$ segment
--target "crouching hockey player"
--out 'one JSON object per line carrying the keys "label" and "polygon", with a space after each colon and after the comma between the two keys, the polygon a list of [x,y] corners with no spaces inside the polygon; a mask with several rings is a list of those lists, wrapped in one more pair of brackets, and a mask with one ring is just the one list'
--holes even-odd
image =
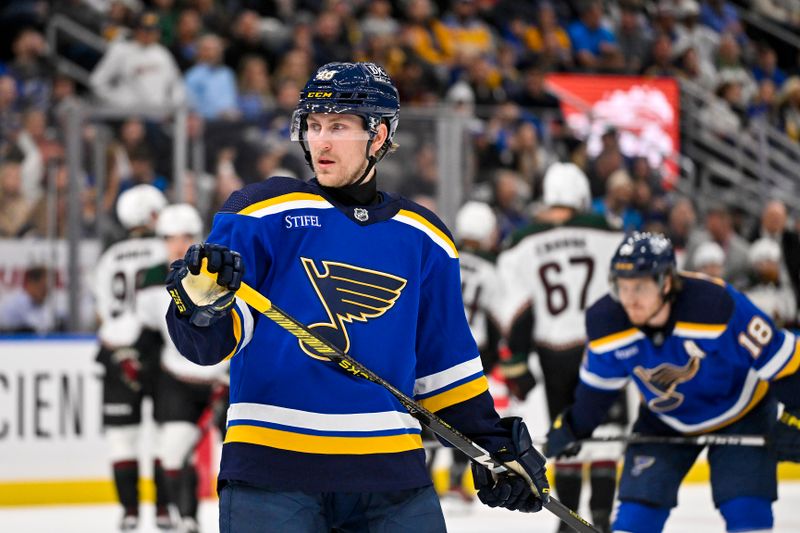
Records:
{"label": "crouching hockey player", "polygon": [[[633,431],[644,435],[663,436],[708,434],[769,434],[772,447],[756,447],[711,445],[708,450],[713,501],[726,523],[728,532],[771,531],[773,524],[771,502],[777,499],[777,460],[800,460],[800,427],[796,418],[800,410],[800,352],[794,333],[779,329],[743,295],[719,279],[687,273],[677,273],[672,243],[662,235],[636,232],[622,241],[611,262],[611,292],[587,310],[588,353],[581,367],[575,402],[556,419],[548,434],[546,453],[550,456],[570,455],[578,450],[577,440],[589,436],[629,379],[633,380],[644,399]],[[620,503],[613,528],[614,532],[649,533],[661,531],[671,509],[677,505],[678,487],[704,446],[649,443],[628,445],[618,495]],[[785,405],[784,415],[776,422],[778,400]]]}
{"label": "crouching hockey player", "polygon": [[[519,475],[494,476],[482,466],[475,473],[480,499],[490,505],[530,512],[538,511],[549,497],[544,458],[533,448],[524,422],[520,418],[502,419],[495,412],[477,349],[463,312],[457,251],[448,230],[433,214],[410,201],[376,189],[375,166],[390,150],[398,121],[399,103],[396,89],[383,69],[373,63],[331,63],[320,68],[304,88],[292,122],[292,137],[300,141],[316,176],[310,183],[277,176],[234,193],[217,215],[206,244],[192,246],[183,260],[173,264],[168,289],[174,298],[168,314],[169,333],[184,357],[207,366],[231,357],[231,403],[220,471],[220,529],[222,533],[364,531],[444,532],[446,524],[427,469],[418,423],[387,390],[378,384],[346,375],[330,361],[234,296],[242,280],[301,322],[322,335],[505,462],[516,460],[533,481],[536,491]],[[216,277],[216,284],[200,273],[203,262]]]}

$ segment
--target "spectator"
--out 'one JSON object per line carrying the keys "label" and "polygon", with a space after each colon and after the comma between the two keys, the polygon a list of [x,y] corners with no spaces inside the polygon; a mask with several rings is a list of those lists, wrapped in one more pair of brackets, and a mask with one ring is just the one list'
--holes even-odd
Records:
{"label": "spectator", "polygon": [[755,12],[783,25],[792,28],[800,27],[800,4],[793,0],[753,0],[752,5]]}
{"label": "spectator", "polygon": [[0,238],[18,237],[25,227],[32,206],[23,193],[22,176],[21,153],[14,157],[7,157],[0,165]]}
{"label": "spectator", "polygon": [[767,202],[762,211],[759,225],[750,236],[750,241],[754,242],[759,239],[768,238],[779,244],[783,265],[784,278],[789,281],[794,291],[796,301],[800,303],[800,238],[796,232],[791,230],[787,225],[788,217],[786,206],[781,200],[772,200]]}
{"label": "spectator", "polygon": [[18,132],[21,125],[21,116],[19,112],[18,99],[18,95],[15,81],[11,76],[5,75],[0,75],[0,152],[5,151],[7,143],[14,140]]}
{"label": "spectator", "polygon": [[499,241],[503,240],[515,231],[528,223],[529,219],[526,208],[531,196],[531,191],[517,173],[507,170],[500,170],[495,174],[493,184],[493,206],[498,219]]}
{"label": "spectator", "polygon": [[783,129],[788,136],[796,142],[800,141],[800,76],[791,76],[783,85],[778,99],[779,109],[779,116]]}
{"label": "spectator", "polygon": [[[29,237],[54,238],[66,238],[69,230],[68,217],[68,199],[69,172],[64,160],[54,160],[55,169],[53,173],[54,181],[52,188],[55,192],[55,198],[49,195],[40,197],[31,210],[25,226],[26,230],[24,236]],[[80,181],[79,186],[81,191],[80,204],[80,220],[79,237],[88,235],[95,220],[96,213],[95,209],[96,201],[94,189],[89,186],[85,175],[80,175]]]}
{"label": "spectator", "polygon": [[592,211],[605,217],[610,227],[628,232],[640,230],[643,224],[643,217],[633,206],[634,185],[627,171],[623,169],[617,169],[608,177],[605,196],[594,200],[592,206]]}
{"label": "spectator", "polygon": [[720,245],[725,252],[725,266],[723,278],[729,283],[737,287],[741,287],[746,283],[748,268],[748,243],[740,236],[734,232],[730,210],[725,205],[712,205],[706,214],[705,231],[699,231],[693,234],[688,247],[687,254],[688,260],[685,266],[686,270],[695,270],[694,259],[695,252],[699,245],[710,240]]}
{"label": "spectator", "polygon": [[92,73],[90,80],[92,89],[99,98],[116,107],[135,109],[151,106],[174,106],[184,102],[185,92],[182,78],[174,60],[167,50],[158,42],[159,36],[158,16],[151,12],[143,12],[137,21],[133,40],[112,43],[105,55]]}
{"label": "spectator", "polygon": [[175,31],[175,37],[169,49],[182,73],[187,70],[196,62],[197,48],[197,40],[202,29],[202,21],[197,11],[193,9],[184,9],[179,14]]}
{"label": "spectator", "polygon": [[161,43],[168,48],[171,47],[175,39],[178,14],[175,5],[175,0],[150,0],[155,12],[159,18],[159,26],[161,33]]}
{"label": "spectator", "polygon": [[0,330],[12,333],[33,333],[42,334],[60,329],[63,324],[64,317],[62,313],[57,314],[48,301],[48,291],[47,268],[40,266],[35,266],[27,269],[24,274],[22,286],[9,294],[0,304]]}
{"label": "spectator", "polygon": [[743,126],[746,112],[742,105],[743,100],[741,84],[734,81],[722,81],[714,92],[718,98],[701,110],[698,116],[698,121],[706,128],[728,142],[733,143],[737,142],[738,135]]}
{"label": "spectator", "polygon": [[334,10],[327,10],[319,14],[315,20],[313,43],[313,60],[316,65],[322,65],[332,62],[345,62],[350,60],[353,55],[353,50],[341,18]]}
{"label": "spectator", "polygon": [[747,113],[748,121],[753,120],[763,120],[775,126],[780,124],[778,113],[776,87],[774,83],[771,79],[767,78],[758,83],[758,91],[754,98],[747,106]]}
{"label": "spectator", "polygon": [[567,30],[560,26],[552,4],[548,2],[539,2],[537,17],[537,25],[528,27],[524,33],[524,40],[527,50],[531,52],[540,64],[556,70],[570,69],[573,65],[571,43]]}
{"label": "spectator", "polygon": [[27,28],[20,31],[13,43],[13,59],[8,66],[8,73],[16,80],[20,108],[25,109],[33,107],[43,110],[49,105],[52,81],[50,74],[50,67],[46,59],[47,53],[47,47],[43,34],[33,29]]}
{"label": "spectator", "polygon": [[200,39],[198,45],[197,64],[189,69],[186,74],[186,87],[190,108],[207,120],[235,119],[239,117],[237,88],[234,71],[222,63],[223,53],[222,42],[218,36],[209,33]]}
{"label": "spectator", "polygon": [[120,184],[119,191],[120,194],[137,185],[146,184],[152,185],[164,193],[167,189],[168,185],[166,178],[157,174],[154,169],[154,164],[153,157],[147,145],[142,144],[137,146],[128,154],[130,159],[130,174],[123,177]]}
{"label": "spectator", "polygon": [[568,31],[577,65],[581,69],[591,72],[621,70],[624,66],[624,59],[621,53],[614,33],[601,25],[602,11],[602,3],[595,1],[589,1],[581,11],[580,20],[574,22],[569,26]]}
{"label": "spectator", "polygon": [[689,198],[681,197],[675,201],[669,212],[668,219],[667,235],[673,243],[676,255],[676,261],[679,269],[685,269],[685,265],[687,261],[686,252],[690,237],[696,226],[697,218],[695,210],[691,200]]}
{"label": "spectator", "polygon": [[701,6],[700,15],[700,22],[720,34],[730,33],[740,45],[746,44],[747,38],[735,7],[725,0],[705,0]]}
{"label": "spectator", "polygon": [[699,245],[694,254],[693,263],[696,271],[712,277],[723,279],[724,271],[725,254],[723,249],[716,242],[710,241],[706,241]]}
{"label": "spectator", "polygon": [[247,56],[242,59],[239,73],[238,86],[238,109],[245,121],[257,123],[263,119],[268,109],[274,107],[274,96],[271,85],[271,79],[268,67],[264,59],[258,56]]}
{"label": "spectator", "polygon": [[744,292],[755,305],[774,320],[778,327],[796,324],[797,314],[797,305],[794,292],[790,284],[781,274],[781,253],[779,244],[770,238],[761,238],[753,243],[750,247],[748,257],[751,271],[749,281]]}
{"label": "spectator", "polygon": [[560,105],[560,100],[555,95],[548,91],[545,82],[545,72],[537,63],[524,70],[521,89],[519,93],[514,96],[514,101],[522,108],[531,113],[543,118],[542,115],[547,115],[550,121],[563,121],[563,117]]}
{"label": "spectator", "polygon": [[757,61],[751,70],[753,78],[759,83],[765,79],[771,80],[775,86],[780,86],[786,81],[787,77],[786,73],[778,66],[776,53],[774,49],[768,45],[764,44],[758,47]]}
{"label": "spectator", "polygon": [[617,170],[625,167],[625,158],[622,152],[619,142],[619,133],[615,126],[607,126],[601,137],[601,150],[592,162],[591,183],[592,198],[603,196],[606,192],[607,187],[606,183],[612,173]]}
{"label": "spectator", "polygon": [[[309,78],[312,69],[311,58],[305,50],[295,48],[287,52],[282,58],[278,66],[274,76],[280,86],[285,80],[291,80],[294,85],[298,87],[298,97],[299,95],[299,89],[303,87],[305,82]],[[276,86],[276,95],[278,91]]]}
{"label": "spectator", "polygon": [[721,37],[716,66],[719,78],[721,82],[733,82],[741,84],[744,101],[749,101],[756,92],[756,84],[751,74],[749,69],[744,66],[742,59],[741,49],[739,44],[731,34],[725,34]]}
{"label": "spectator", "polygon": [[677,77],[679,74],[679,70],[673,63],[673,52],[672,41],[668,35],[664,34],[658,34],[653,43],[650,52],[650,57],[642,72],[643,75],[654,77]]}
{"label": "spectator", "polygon": [[367,3],[366,12],[362,18],[360,24],[361,32],[366,39],[372,36],[394,37],[399,33],[400,26],[397,20],[392,17],[392,4],[387,0],[373,0]]}
{"label": "spectator", "polygon": [[[260,56],[270,65],[276,65],[277,56],[269,48],[260,28],[261,19],[255,11],[245,10],[238,14],[234,24],[230,42],[225,51],[225,64],[235,71],[239,70],[242,59],[247,56]],[[221,31],[218,35],[224,35]]]}
{"label": "spectator", "polygon": [[465,66],[474,58],[478,56],[492,56],[496,51],[495,37],[492,30],[478,15],[478,6],[476,0],[450,0],[450,11],[442,19],[452,45],[457,65]]}
{"label": "spectator", "polygon": [[640,18],[638,5],[632,2],[625,2],[620,4],[620,19],[616,31],[616,35],[621,53],[624,59],[624,72],[628,74],[638,74],[644,66],[647,56],[647,51],[651,49],[651,41]]}
{"label": "spectator", "polygon": [[405,13],[407,20],[402,29],[402,39],[415,58],[432,67],[444,70],[452,61],[454,54],[454,46],[448,30],[438,18],[434,16],[431,0],[411,0],[406,4]]}
{"label": "spectator", "polygon": [[696,0],[683,0],[678,9],[680,23],[676,28],[676,40],[673,46],[677,53],[682,53],[689,48],[694,48],[701,64],[713,64],[720,41],[720,35],[709,27],[699,22],[700,6]]}
{"label": "spectator", "polygon": [[718,85],[717,74],[713,64],[702,61],[695,49],[690,47],[685,50],[680,55],[677,60],[679,68],[678,76],[695,83],[707,91],[713,92]]}

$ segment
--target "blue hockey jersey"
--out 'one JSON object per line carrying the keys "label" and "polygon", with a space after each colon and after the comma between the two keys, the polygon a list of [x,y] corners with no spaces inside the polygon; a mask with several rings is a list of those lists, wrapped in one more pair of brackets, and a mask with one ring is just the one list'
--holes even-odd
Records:
{"label": "blue hockey jersey", "polygon": [[[579,398],[595,393],[621,390],[630,379],[634,381],[648,409],[664,423],[679,433],[692,434],[709,432],[732,423],[745,415],[767,395],[770,382],[794,373],[800,365],[800,352],[795,334],[775,327],[770,318],[757,308],[743,295],[722,281],[682,272],[682,289],[673,303],[669,321],[665,328],[652,332],[631,325],[621,305],[609,296],[602,298],[587,311],[588,350],[580,372]],[[590,430],[585,422],[592,415],[575,411],[572,416],[581,433]]]}
{"label": "blue hockey jersey", "polygon": [[[207,242],[225,245],[241,254],[245,267],[244,281],[269,298],[282,309],[340,347],[382,377],[492,451],[507,443],[507,437],[499,426],[476,347],[463,312],[457,252],[449,232],[433,214],[406,199],[383,193],[377,205],[356,207],[340,205],[315,183],[276,177],[234,193],[216,217]],[[339,491],[399,490],[431,484],[425,465],[419,423],[380,385],[344,374],[330,362],[238,299],[231,315],[207,328],[193,327],[171,308],[168,317],[171,336],[185,357],[204,365],[231,358],[231,400],[220,474],[221,481],[236,480],[280,490]]]}

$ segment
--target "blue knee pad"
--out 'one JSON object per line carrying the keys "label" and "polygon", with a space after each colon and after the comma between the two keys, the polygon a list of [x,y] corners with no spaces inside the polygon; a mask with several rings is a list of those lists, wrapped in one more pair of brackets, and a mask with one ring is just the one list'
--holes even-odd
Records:
{"label": "blue knee pad", "polygon": [[765,498],[746,496],[741,496],[727,501],[721,504],[719,509],[726,523],[726,529],[729,533],[759,530],[771,530],[773,527],[773,517],[771,505],[771,501]]}
{"label": "blue knee pad", "polygon": [[615,531],[634,533],[660,533],[663,529],[665,523],[670,513],[670,508],[658,507],[631,501],[622,501],[618,509],[617,515],[612,528]]}

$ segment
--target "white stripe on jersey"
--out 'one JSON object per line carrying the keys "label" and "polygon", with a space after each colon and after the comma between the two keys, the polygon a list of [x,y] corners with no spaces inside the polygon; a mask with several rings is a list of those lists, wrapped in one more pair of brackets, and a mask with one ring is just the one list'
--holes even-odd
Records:
{"label": "white stripe on jersey", "polygon": [[794,334],[786,330],[782,330],[785,336],[784,341],[780,348],[772,357],[768,363],[758,370],[758,374],[760,378],[766,381],[771,379],[780,371],[795,352],[796,346],[796,338]]}
{"label": "white stripe on jersey", "polygon": [[415,381],[414,395],[422,395],[430,393],[446,387],[458,381],[483,371],[483,367],[479,356],[447,369],[430,375],[419,378]]}
{"label": "white stripe on jersey", "polygon": [[344,414],[326,414],[295,409],[266,404],[250,403],[235,403],[230,406],[228,412],[228,421],[249,420],[278,424],[298,428],[321,431],[357,431],[366,432],[405,429],[420,430],[419,422],[406,412],[391,411],[368,413]]}
{"label": "white stripe on jersey", "polygon": [[619,390],[625,387],[629,380],[629,377],[613,378],[605,378],[589,371],[583,366],[581,366],[579,373],[581,381],[595,388],[606,390]]}

